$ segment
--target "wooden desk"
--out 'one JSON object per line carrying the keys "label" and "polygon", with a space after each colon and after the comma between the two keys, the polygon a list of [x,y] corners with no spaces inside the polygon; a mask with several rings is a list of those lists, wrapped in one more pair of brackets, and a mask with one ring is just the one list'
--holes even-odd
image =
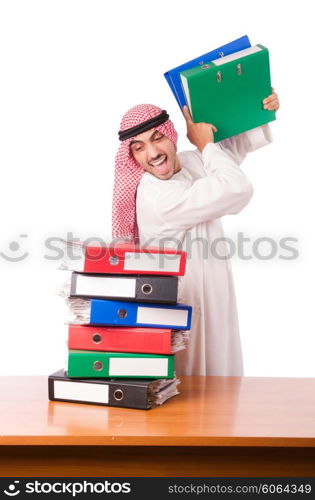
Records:
{"label": "wooden desk", "polygon": [[179,388],[182,393],[159,407],[149,411],[114,408],[47,401],[47,377],[0,377],[0,476],[61,476],[121,476],[184,476],[188,477],[239,476],[315,476],[315,379],[223,377],[183,377]]}

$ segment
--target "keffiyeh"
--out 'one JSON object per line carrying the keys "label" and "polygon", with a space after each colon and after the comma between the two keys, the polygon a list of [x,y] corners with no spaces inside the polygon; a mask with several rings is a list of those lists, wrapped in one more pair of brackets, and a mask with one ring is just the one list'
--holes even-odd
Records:
{"label": "keffiyeh", "polygon": [[[160,108],[156,106],[148,104],[141,104],[130,109],[122,118],[119,135],[122,142],[117,153],[115,161],[115,168],[113,198],[112,209],[112,237],[137,241],[138,237],[138,230],[136,218],[136,194],[138,185],[145,170],[136,162],[130,149],[130,144],[136,135],[146,130],[152,129],[157,130],[171,140],[176,148],[177,140],[177,133],[172,122],[168,119],[168,115]],[[131,132],[135,134],[130,138]],[[128,132],[129,128],[134,130]],[[160,121],[164,122],[157,125]]]}

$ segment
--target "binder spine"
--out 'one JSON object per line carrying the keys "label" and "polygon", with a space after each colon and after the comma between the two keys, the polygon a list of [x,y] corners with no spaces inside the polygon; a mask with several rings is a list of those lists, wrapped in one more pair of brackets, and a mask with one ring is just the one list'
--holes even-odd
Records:
{"label": "binder spine", "polygon": [[[73,272],[71,278],[70,297],[103,299],[122,300],[129,302],[140,302],[173,304],[177,304],[178,284],[178,277],[172,276],[164,276],[166,277],[148,275],[144,276],[140,275],[133,275],[121,277],[115,276],[109,274],[79,273]],[[103,280],[112,281],[117,283],[129,280],[135,280],[135,296],[128,295],[124,296],[123,291],[118,296],[111,293],[106,294],[105,289],[103,294],[91,294],[91,289],[87,289],[85,284],[86,291],[84,291],[84,286],[78,289],[78,282],[80,275],[85,279],[91,278],[97,280],[101,284]],[[114,291],[116,292],[117,288]]]}
{"label": "binder spine", "polygon": [[68,357],[68,376],[71,378],[120,378],[159,379],[163,378],[167,379],[174,377],[174,355],[163,355],[123,353],[109,353],[101,351],[84,351],[70,350]]}
{"label": "binder spine", "polygon": [[146,311],[146,309],[150,307],[155,309],[158,314],[162,313],[164,308],[167,310],[167,306],[159,306],[155,304],[151,306],[147,304],[139,303],[100,300],[92,299],[91,304],[90,324],[105,324],[119,326],[134,326],[160,328],[170,328],[184,330],[190,329],[191,321],[191,306],[179,305],[175,306],[175,310],[183,310],[187,312],[187,320],[185,324],[169,324],[152,323],[139,319],[139,310]]}
{"label": "binder spine", "polygon": [[151,408],[148,402],[148,390],[147,386],[137,386],[131,387],[126,385],[120,384],[110,385],[109,392],[109,404],[112,406],[126,407],[142,409],[147,409]]}
{"label": "binder spine", "polygon": [[150,276],[146,277],[138,276],[136,284],[136,297],[135,301],[143,302],[173,304],[177,304],[178,284],[178,278],[174,276],[161,277],[159,276]]}
{"label": "binder spine", "polygon": [[136,274],[172,276],[181,276],[185,274],[185,269],[187,257],[186,252],[180,251],[170,251],[172,250],[162,251],[151,250],[145,251],[133,251],[129,249],[119,249],[115,254],[115,249],[102,248],[98,247],[86,247],[85,252],[85,256],[83,272],[88,273],[131,274]]}
{"label": "binder spine", "polygon": [[172,354],[171,333],[171,329],[144,329],[131,327],[126,329],[117,327],[98,327],[69,325],[68,332],[68,349],[73,350],[86,350],[97,351],[120,352],[141,353],[164,354],[168,355]]}
{"label": "binder spine", "polygon": [[108,386],[108,402],[94,401],[88,401],[83,398],[79,399],[75,396],[71,396],[71,392],[75,389],[75,384],[85,384],[88,388],[96,385],[97,381],[80,380],[72,379],[61,383],[69,384],[68,394],[69,398],[63,397],[58,397],[58,393],[55,390],[55,384],[59,380],[51,376],[49,376],[48,383],[49,401],[73,402],[83,404],[89,404],[101,406],[123,407],[137,409],[150,409],[152,405],[148,402],[148,384],[131,385],[109,380],[105,385],[103,381],[98,385]]}

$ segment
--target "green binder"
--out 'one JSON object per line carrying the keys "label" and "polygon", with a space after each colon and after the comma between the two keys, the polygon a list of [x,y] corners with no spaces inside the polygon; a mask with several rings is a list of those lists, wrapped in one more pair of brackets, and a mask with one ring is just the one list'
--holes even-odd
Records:
{"label": "green binder", "polygon": [[121,353],[97,351],[73,350],[69,350],[67,375],[68,377],[91,378],[113,378],[174,378],[174,355],[139,354],[129,353]]}
{"label": "green binder", "polygon": [[263,109],[262,100],[272,93],[270,78],[269,54],[268,49],[259,44],[221,58],[217,59],[212,62],[181,72],[181,81],[188,105],[194,122],[204,122],[213,124],[218,130],[214,135],[214,141],[216,142],[275,120],[275,112]]}

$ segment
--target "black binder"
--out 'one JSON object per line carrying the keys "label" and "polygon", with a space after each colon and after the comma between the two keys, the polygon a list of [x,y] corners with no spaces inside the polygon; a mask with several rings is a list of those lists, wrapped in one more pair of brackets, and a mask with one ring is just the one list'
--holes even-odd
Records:
{"label": "black binder", "polygon": [[130,275],[92,274],[73,272],[71,278],[71,282],[70,297],[74,297],[108,299],[119,299],[134,302],[144,302],[173,304],[177,304],[178,282],[178,277],[174,276],[138,275]]}
{"label": "black binder", "polygon": [[147,379],[77,379],[69,378],[64,370],[60,370],[49,376],[48,381],[48,387],[49,399],[52,401],[59,401],[106,406],[122,407],[138,409],[149,409],[161,404],[166,400],[179,393],[176,386],[181,382],[177,378],[171,379],[161,379],[157,380]]}

